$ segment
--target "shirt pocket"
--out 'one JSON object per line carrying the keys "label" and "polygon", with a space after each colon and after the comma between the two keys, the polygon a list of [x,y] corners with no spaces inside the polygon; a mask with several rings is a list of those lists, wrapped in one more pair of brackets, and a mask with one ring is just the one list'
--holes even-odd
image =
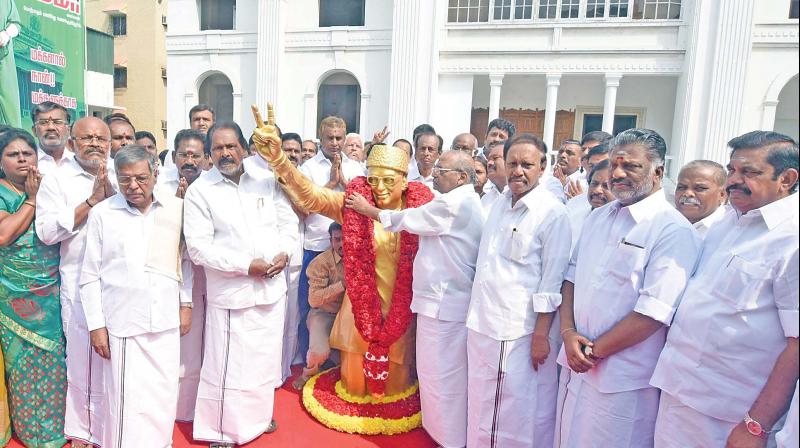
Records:
{"label": "shirt pocket", "polygon": [[628,242],[623,240],[617,247],[608,261],[608,272],[610,280],[622,285],[627,283],[635,288],[635,282],[638,283],[638,275],[635,271],[642,265],[646,252],[644,246],[637,243]]}
{"label": "shirt pocket", "polygon": [[770,269],[766,266],[747,260],[734,253],[729,259],[721,274],[717,278],[711,290],[713,295],[734,307],[738,311],[747,310],[757,308],[758,297],[769,279]]}
{"label": "shirt pocket", "polygon": [[504,249],[504,256],[512,261],[519,263],[525,263],[527,257],[530,252],[533,239],[533,235],[527,234],[517,231],[513,231],[511,237],[507,242]]}

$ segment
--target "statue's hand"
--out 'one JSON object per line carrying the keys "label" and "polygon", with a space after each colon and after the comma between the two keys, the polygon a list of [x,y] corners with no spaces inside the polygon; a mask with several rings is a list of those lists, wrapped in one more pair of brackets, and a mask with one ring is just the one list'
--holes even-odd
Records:
{"label": "statue's hand", "polygon": [[257,126],[254,132],[253,141],[260,154],[269,160],[276,160],[281,153],[281,142],[275,122],[274,112],[272,104],[268,102],[267,109],[268,120],[265,124],[256,105],[252,105],[251,107]]}

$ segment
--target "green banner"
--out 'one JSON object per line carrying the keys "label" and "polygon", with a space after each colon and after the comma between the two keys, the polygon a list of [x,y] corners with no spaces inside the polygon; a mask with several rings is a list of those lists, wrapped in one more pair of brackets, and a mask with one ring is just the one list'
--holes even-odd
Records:
{"label": "green banner", "polygon": [[0,0],[0,46],[10,37],[11,41],[0,47],[0,123],[28,129],[32,126],[31,107],[45,101],[51,101],[60,104],[69,110],[73,120],[85,115],[84,91],[85,35],[83,0]]}

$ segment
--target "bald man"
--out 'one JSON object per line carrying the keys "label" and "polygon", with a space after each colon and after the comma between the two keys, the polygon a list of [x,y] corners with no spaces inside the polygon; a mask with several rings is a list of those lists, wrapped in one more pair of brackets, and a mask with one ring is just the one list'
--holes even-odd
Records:
{"label": "bald man", "polygon": [[411,309],[417,316],[417,372],[419,378],[423,425],[432,438],[442,447],[465,447],[467,431],[467,332],[465,323],[475,271],[483,222],[483,217],[480,199],[474,188],[477,178],[471,157],[460,151],[449,151],[442,154],[432,170],[434,186],[441,194],[425,205],[400,211],[380,210],[371,206],[360,196],[348,198],[348,206],[363,214],[380,222],[386,230],[393,232],[406,231],[419,236],[419,247],[413,268],[413,297]]}
{"label": "bald man", "polygon": [[475,154],[478,144],[477,138],[473,135],[469,133],[463,133],[456,136],[453,141],[451,145],[451,149],[461,151],[471,157]]}
{"label": "bald man", "polygon": [[727,200],[727,195],[724,187],[727,180],[727,173],[721,164],[707,160],[697,160],[689,163],[682,168],[679,174],[674,198],[675,206],[681,213],[694,227],[700,236],[704,237],[714,223],[720,220],[725,215],[725,204]]}
{"label": "bald man", "polygon": [[68,148],[75,153],[74,159],[56,169],[43,179],[36,201],[37,208],[35,228],[39,239],[49,245],[60,244],[60,265],[62,320],[66,339],[67,375],[68,380],[64,435],[77,447],[87,447],[91,444],[99,445],[102,431],[103,406],[105,402],[101,358],[92,351],[86,319],[79,290],[79,279],[86,240],[86,222],[90,209],[117,193],[110,181],[106,165],[110,149],[111,133],[104,121],[94,117],[80,118],[73,126]]}

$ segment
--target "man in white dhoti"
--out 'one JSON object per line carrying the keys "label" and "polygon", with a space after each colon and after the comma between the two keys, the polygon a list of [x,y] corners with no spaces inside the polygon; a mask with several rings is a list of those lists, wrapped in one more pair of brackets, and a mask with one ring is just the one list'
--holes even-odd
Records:
{"label": "man in white dhoti", "polygon": [[666,331],[695,262],[699,247],[699,239],[690,225],[663,195],[660,181],[664,171],[665,142],[656,132],[645,129],[630,129],[617,135],[609,155],[610,169],[609,187],[617,200],[591,213],[584,223],[584,229],[572,256],[562,289],[563,301],[560,308],[561,332],[564,342],[558,360],[562,366],[559,390],[558,421],[554,447],[589,447],[642,448],[652,446],[655,417],[658,410],[658,390],[648,384],[666,337]]}
{"label": "man in white dhoti", "polygon": [[702,254],[686,290],[650,383],[661,390],[661,402],[655,429],[655,446],[660,447],[753,447],[776,446],[772,431],[780,429],[780,419],[785,414],[798,378],[800,351],[798,343],[798,244],[798,145],[790,137],[773,132],[754,131],[732,139],[728,144],[731,150],[726,187],[732,208],[708,232],[703,243]]}
{"label": "man in white dhoti", "polygon": [[110,147],[110,132],[108,126],[99,118],[87,117],[78,120],[73,126],[69,146],[76,156],[44,177],[36,199],[37,208],[35,226],[38,237],[46,244],[60,244],[60,264],[59,269],[61,280],[60,296],[63,326],[66,340],[67,374],[68,383],[65,416],[65,436],[72,441],[72,446],[83,448],[90,444],[99,445],[102,432],[102,418],[105,401],[101,359],[91,350],[89,333],[79,291],[79,280],[86,239],[86,222],[90,209],[117,193],[108,178],[106,164]]}
{"label": "man in white dhoti", "polygon": [[238,125],[232,122],[219,122],[207,133],[206,150],[215,166],[189,187],[185,199],[185,236],[189,254],[195,263],[204,267],[207,280],[207,299],[205,348],[194,421],[194,439],[212,442],[212,446],[229,446],[246,443],[277,427],[272,419],[275,389],[281,384],[281,361],[287,283],[284,271],[297,244],[297,219],[266,161],[258,155],[245,159],[247,143]]}
{"label": "man in white dhoti", "polygon": [[157,173],[155,156],[139,145],[129,145],[119,150],[114,159],[116,176],[122,192],[96,206],[88,217],[86,243],[80,279],[82,301],[94,351],[104,359],[103,364],[107,404],[103,417],[103,433],[100,446],[163,448],[171,446],[177,399],[180,331],[188,331],[192,312],[181,311],[180,303],[191,303],[191,264],[181,256],[182,201],[174,196],[154,193]]}
{"label": "man in white dhoti", "polygon": [[[193,280],[192,289],[192,302],[181,305],[191,309],[191,328],[188,333],[182,336],[180,342],[180,355],[179,388],[176,421],[193,421],[203,355],[203,343],[205,331],[206,279],[203,267],[192,263]],[[167,195],[183,198],[189,185],[193,183],[208,169],[209,161],[204,150],[204,134],[197,130],[185,129],[178,132],[174,140],[174,150],[171,155],[176,168],[166,169],[159,175],[157,188]]]}
{"label": "man in white dhoti", "polygon": [[371,206],[361,195],[355,194],[347,199],[347,206],[380,222],[384,229],[394,232],[406,231],[420,236],[419,249],[414,261],[412,311],[417,314],[416,361],[420,387],[423,426],[431,437],[443,448],[465,447],[467,440],[467,330],[465,325],[483,224],[483,216],[479,197],[473,186],[476,176],[471,157],[461,151],[449,151],[442,154],[432,171],[434,186],[441,194],[425,205],[400,211],[381,210]]}
{"label": "man in white dhoti", "polygon": [[571,235],[565,208],[539,181],[546,166],[546,146],[538,136],[523,134],[510,139],[505,146],[505,164],[509,188],[492,208],[484,227],[477,262],[477,269],[467,316],[468,340],[468,422],[467,447],[479,448],[552,447],[557,388],[555,354],[549,349],[556,344],[557,330],[552,324],[556,310],[561,302],[560,287],[569,258]]}
{"label": "man in white dhoti", "polygon": [[707,160],[696,160],[689,163],[682,168],[679,174],[674,198],[675,206],[689,221],[697,231],[701,238],[707,234],[711,226],[723,218],[725,214],[727,197],[725,186],[727,175],[724,168],[718,163]]}

